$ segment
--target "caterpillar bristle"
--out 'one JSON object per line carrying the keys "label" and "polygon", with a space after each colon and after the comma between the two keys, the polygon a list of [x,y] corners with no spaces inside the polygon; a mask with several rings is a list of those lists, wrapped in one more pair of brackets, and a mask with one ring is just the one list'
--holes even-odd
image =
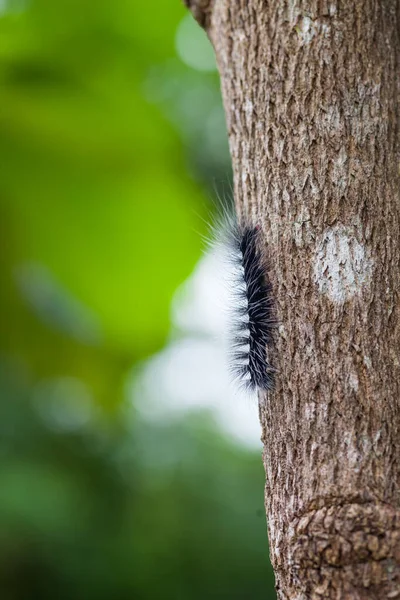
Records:
{"label": "caterpillar bristle", "polygon": [[233,303],[233,315],[231,349],[231,369],[235,378],[241,385],[250,390],[271,390],[274,385],[275,370],[268,360],[269,349],[273,338],[273,332],[277,325],[273,308],[272,290],[268,275],[268,266],[262,251],[261,236],[261,228],[257,225],[239,225],[231,216],[225,224],[224,241],[228,243],[234,276],[232,281]]}

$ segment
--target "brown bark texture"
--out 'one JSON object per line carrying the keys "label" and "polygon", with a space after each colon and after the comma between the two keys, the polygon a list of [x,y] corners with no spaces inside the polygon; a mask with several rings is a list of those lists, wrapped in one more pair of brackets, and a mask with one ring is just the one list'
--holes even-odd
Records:
{"label": "brown bark texture", "polygon": [[221,81],[235,180],[235,200],[239,218],[262,225],[279,326],[271,356],[278,372],[275,392],[259,396],[266,478],[265,496],[271,556],[279,599],[400,599],[400,352],[399,289],[400,267],[399,132],[400,0],[186,0],[195,17],[207,31],[215,50]]}

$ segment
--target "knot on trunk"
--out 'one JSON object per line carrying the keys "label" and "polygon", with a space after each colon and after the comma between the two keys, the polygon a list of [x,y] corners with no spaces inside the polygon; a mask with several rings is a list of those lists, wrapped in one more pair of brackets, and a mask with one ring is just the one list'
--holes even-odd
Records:
{"label": "knot on trunk", "polygon": [[[381,598],[400,598],[400,512],[385,504],[364,504],[350,503],[310,511],[293,520],[288,529],[287,538],[289,557],[290,577],[298,589],[302,582],[308,582],[304,594],[311,600],[319,598],[350,598],[354,599]],[[336,577],[331,577],[334,569]]]}

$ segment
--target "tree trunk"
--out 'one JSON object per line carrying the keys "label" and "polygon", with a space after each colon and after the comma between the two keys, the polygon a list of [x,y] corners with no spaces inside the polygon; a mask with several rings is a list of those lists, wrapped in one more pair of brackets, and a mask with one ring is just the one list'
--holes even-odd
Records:
{"label": "tree trunk", "polygon": [[322,598],[400,598],[400,412],[399,391],[400,369],[400,314],[399,292],[400,262],[399,197],[400,161],[398,140],[400,20],[399,0],[187,0],[197,20],[205,27],[215,49],[221,79],[235,179],[235,199],[239,217],[262,225],[269,261],[279,328],[272,357],[278,370],[276,391],[259,397],[263,435],[266,482],[265,496],[271,553],[279,598],[302,600]]}

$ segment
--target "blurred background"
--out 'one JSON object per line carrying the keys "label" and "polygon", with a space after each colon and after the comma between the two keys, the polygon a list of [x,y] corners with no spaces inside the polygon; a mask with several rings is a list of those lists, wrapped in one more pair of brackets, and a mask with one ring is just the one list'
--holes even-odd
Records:
{"label": "blurred background", "polygon": [[0,456],[0,596],[2,600],[203,599],[274,599],[273,576],[269,562],[263,498],[264,480],[256,400],[239,394],[231,387],[224,357],[223,335],[228,325],[219,256],[204,253],[207,223],[215,212],[216,197],[230,195],[230,164],[218,77],[209,41],[178,0],[158,0],[157,4],[123,0],[0,0]]}

